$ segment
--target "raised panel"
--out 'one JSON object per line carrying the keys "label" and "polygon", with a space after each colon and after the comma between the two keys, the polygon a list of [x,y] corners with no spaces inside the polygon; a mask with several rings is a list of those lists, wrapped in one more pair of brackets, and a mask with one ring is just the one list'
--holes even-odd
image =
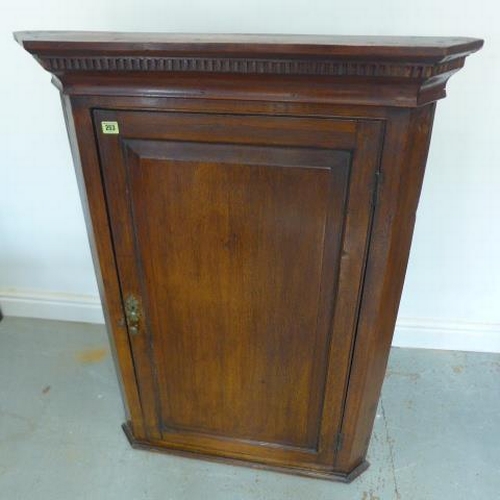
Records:
{"label": "raised panel", "polygon": [[[329,334],[324,317],[332,314],[330,308],[320,309],[320,300],[323,266],[334,267],[338,255],[324,254],[325,234],[333,229],[325,226],[329,210],[341,221],[345,202],[350,160],[350,153],[330,150],[134,141],[126,145],[132,150],[126,163],[138,254],[145,279],[144,292],[150,305],[150,320],[153,325],[153,357],[157,368],[161,418],[160,425],[165,438],[173,431],[190,431],[316,450],[318,443],[322,396],[326,367],[325,360],[317,359],[316,353],[328,349]],[[324,291],[331,305],[334,288],[331,283]]]}

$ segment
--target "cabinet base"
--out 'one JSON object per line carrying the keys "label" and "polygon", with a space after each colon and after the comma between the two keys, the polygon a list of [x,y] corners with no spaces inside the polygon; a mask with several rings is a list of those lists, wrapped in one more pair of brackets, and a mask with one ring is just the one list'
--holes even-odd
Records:
{"label": "cabinet base", "polygon": [[145,441],[138,440],[133,436],[129,423],[123,423],[122,428],[131,446],[136,449],[165,453],[196,459],[200,459],[215,462],[267,470],[283,473],[329,480],[338,482],[349,483],[357,477],[369,467],[369,462],[365,460],[348,473],[344,473],[336,471],[326,471],[312,470],[295,467],[284,467],[271,464],[250,461],[236,458],[222,457],[200,452],[194,452],[176,449],[149,443]]}

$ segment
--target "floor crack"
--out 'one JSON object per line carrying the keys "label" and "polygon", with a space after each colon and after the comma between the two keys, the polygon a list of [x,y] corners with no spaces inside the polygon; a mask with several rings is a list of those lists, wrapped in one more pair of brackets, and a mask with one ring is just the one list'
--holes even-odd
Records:
{"label": "floor crack", "polygon": [[395,468],[394,453],[393,441],[389,434],[388,424],[387,420],[384,405],[381,397],[380,402],[381,411],[385,429],[386,436],[386,440],[388,444],[389,450],[390,459],[394,484],[395,500],[401,500],[401,496],[398,487]]}

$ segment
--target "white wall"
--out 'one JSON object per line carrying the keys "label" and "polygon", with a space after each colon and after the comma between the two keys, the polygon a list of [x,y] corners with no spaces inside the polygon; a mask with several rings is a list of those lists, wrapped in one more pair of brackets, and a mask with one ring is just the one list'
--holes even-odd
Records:
{"label": "white wall", "polygon": [[449,97],[439,105],[395,342],[400,345],[500,351],[500,195],[500,149],[497,144],[500,109],[500,36],[497,0],[422,0],[418,2],[357,0],[338,2],[330,0],[254,0],[250,2],[229,1],[101,0],[19,0],[3,3],[0,24],[2,118],[0,122],[0,300],[4,313],[98,321],[100,316],[96,285],[57,90],[49,84],[50,77],[13,41],[11,31],[29,29],[64,29],[145,31],[232,32],[480,36],[487,40],[483,51],[468,58],[465,69],[452,78],[448,86]]}

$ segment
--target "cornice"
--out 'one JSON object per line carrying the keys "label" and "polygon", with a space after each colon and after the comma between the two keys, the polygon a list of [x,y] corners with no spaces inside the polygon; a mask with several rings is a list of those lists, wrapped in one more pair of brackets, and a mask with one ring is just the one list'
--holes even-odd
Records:
{"label": "cornice", "polygon": [[[54,81],[62,92],[73,95],[111,95],[208,97],[219,99],[253,99],[337,102],[366,105],[418,106],[444,97],[447,79],[462,67],[467,56],[482,47],[482,40],[456,37],[373,37],[250,35],[204,35],[56,32],[18,32],[15,37],[38,61],[43,67],[54,75]],[[203,90],[200,89],[199,75],[204,75]]]}
{"label": "cornice", "polygon": [[367,77],[416,80],[422,80],[460,69],[464,62],[464,56],[438,63],[382,61],[311,59],[277,59],[242,57],[177,57],[161,56],[151,57],[139,55],[135,56],[79,55],[39,55],[35,57],[45,69],[57,75],[64,73],[146,72],[182,72],[242,74],[355,77]]}

